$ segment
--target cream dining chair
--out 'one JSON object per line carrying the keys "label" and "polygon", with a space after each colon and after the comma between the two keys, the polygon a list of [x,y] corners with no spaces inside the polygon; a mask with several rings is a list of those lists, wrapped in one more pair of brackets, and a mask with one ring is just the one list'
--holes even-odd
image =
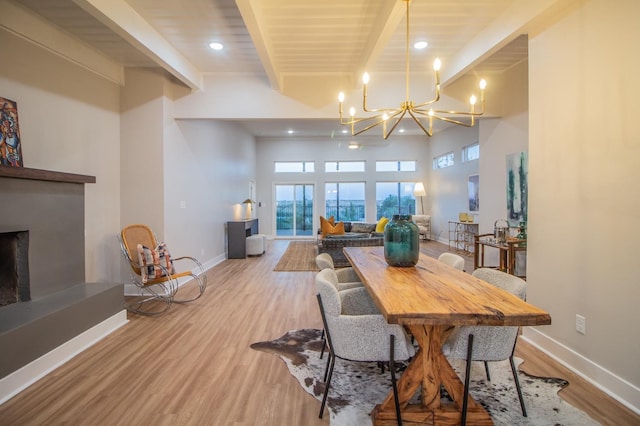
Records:
{"label": "cream dining chair", "polygon": [[[335,364],[337,358],[352,361],[367,361],[388,362],[391,377],[398,424],[401,425],[400,409],[397,393],[395,365],[395,360],[406,360],[415,355],[415,350],[402,326],[389,324],[373,305],[364,288],[355,288],[339,292],[331,283],[324,279],[316,279],[318,293],[317,298],[330,351],[329,355],[328,374],[325,370],[325,387],[319,415],[322,418],[329,392]],[[328,272],[322,271],[318,275],[326,274]]]}
{"label": "cream dining chair", "polygon": [[[470,367],[472,361],[484,361],[487,378],[490,382],[488,362],[509,360],[523,416],[527,416],[525,405],[513,358],[519,329],[517,326],[465,326],[456,328],[443,345],[443,352],[447,357],[455,359],[463,359],[467,361],[465,380],[465,386],[463,406],[463,419],[466,414],[465,410],[468,396]],[[480,268],[473,271],[472,275],[514,295],[523,300],[526,298],[526,282],[518,277],[490,268]]]}

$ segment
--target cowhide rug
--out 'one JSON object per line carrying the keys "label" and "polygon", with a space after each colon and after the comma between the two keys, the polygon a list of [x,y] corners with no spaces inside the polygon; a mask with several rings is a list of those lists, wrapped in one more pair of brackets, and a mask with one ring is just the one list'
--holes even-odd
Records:
{"label": "cowhide rug", "polygon": [[[562,400],[556,393],[569,383],[557,378],[537,378],[519,371],[519,377],[529,417],[522,417],[516,391],[508,361],[490,363],[491,382],[487,381],[482,363],[473,363],[471,375],[471,395],[487,409],[496,425],[578,425],[582,426],[598,424],[584,413]],[[382,375],[376,363],[350,362],[338,359],[335,366],[327,404],[330,415],[330,423],[334,426],[354,426],[371,425],[370,412],[377,403],[381,402],[391,389],[391,382],[388,370]],[[290,372],[306,391],[321,401],[324,388],[323,378],[327,357],[319,358],[322,343],[320,330],[304,329],[289,331],[277,340],[251,344],[252,349],[278,355],[286,364]],[[453,360],[452,364],[458,372],[464,372],[464,362]],[[516,365],[523,361],[516,358]]]}

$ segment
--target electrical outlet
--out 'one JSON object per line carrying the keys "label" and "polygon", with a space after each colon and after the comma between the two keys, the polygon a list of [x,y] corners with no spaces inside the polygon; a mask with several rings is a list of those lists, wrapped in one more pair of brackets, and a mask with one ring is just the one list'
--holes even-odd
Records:
{"label": "electrical outlet", "polygon": [[576,331],[581,334],[586,334],[586,318],[583,316],[576,314]]}

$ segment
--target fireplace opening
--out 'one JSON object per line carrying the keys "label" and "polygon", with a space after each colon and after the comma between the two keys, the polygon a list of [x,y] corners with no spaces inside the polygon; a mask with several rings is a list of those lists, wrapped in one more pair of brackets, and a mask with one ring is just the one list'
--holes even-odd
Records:
{"label": "fireplace opening", "polygon": [[29,271],[28,260],[29,235],[28,231],[18,231],[16,232],[0,232],[0,307],[19,302],[27,301],[31,300],[30,293]]}

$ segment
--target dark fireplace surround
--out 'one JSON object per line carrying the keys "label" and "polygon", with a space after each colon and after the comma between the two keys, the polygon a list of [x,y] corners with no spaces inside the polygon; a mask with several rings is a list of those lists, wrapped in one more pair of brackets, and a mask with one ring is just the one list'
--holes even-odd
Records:
{"label": "dark fireplace surround", "polygon": [[[84,200],[85,184],[95,183],[96,177],[18,167],[0,166],[0,196],[2,200],[2,214],[0,220],[0,257],[14,257],[8,260],[9,266],[0,263],[1,292],[8,299],[0,307],[0,382],[4,378],[123,310],[123,283],[85,283]],[[15,277],[20,277],[16,282],[9,282]]]}

